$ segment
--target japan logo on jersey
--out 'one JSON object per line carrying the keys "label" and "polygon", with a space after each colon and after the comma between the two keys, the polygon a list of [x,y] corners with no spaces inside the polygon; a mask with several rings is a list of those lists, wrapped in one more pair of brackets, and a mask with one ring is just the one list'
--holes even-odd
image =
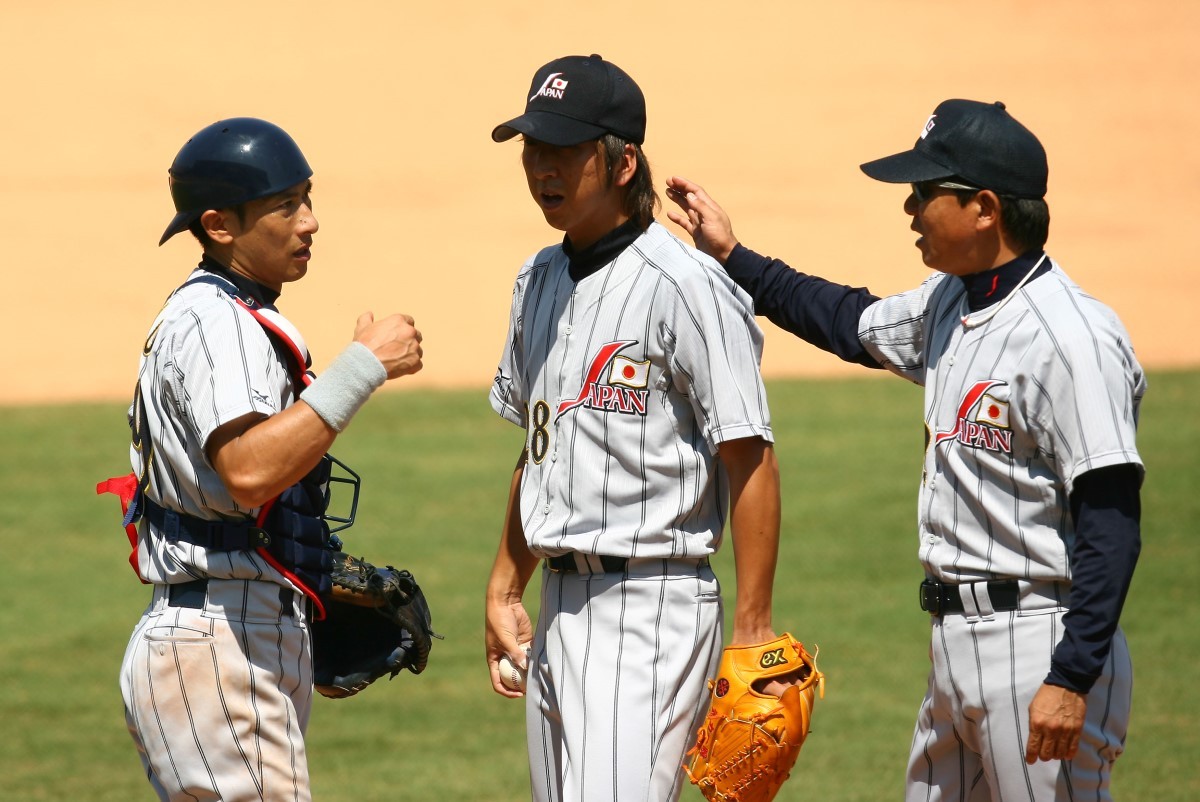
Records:
{"label": "japan logo on jersey", "polygon": [[575,398],[560,402],[557,412],[559,416],[578,407],[595,409],[633,415],[645,415],[647,410],[649,361],[639,362],[618,355],[619,351],[638,343],[632,339],[604,344],[590,362],[581,390]]}
{"label": "japan logo on jersey", "polygon": [[992,388],[1006,386],[1005,382],[994,380],[983,380],[972,385],[964,396],[958,409],[954,429],[947,431],[938,431],[935,437],[935,445],[956,441],[973,448],[980,448],[1006,454],[1012,454],[1012,432],[1009,426],[1009,403],[998,399],[989,392]]}

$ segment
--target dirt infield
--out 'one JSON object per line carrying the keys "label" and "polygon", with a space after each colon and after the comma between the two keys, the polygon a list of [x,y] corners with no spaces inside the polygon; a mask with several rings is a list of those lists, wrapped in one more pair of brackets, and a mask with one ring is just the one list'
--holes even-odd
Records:
{"label": "dirt infield", "polygon": [[[187,136],[220,117],[250,115],[277,121],[296,137],[315,169],[318,232],[310,276],[285,292],[279,306],[306,334],[319,370],[348,340],[360,310],[410,312],[426,336],[427,368],[404,386],[487,386],[502,344],[513,276],[526,255],[555,238],[525,194],[515,143],[492,144],[491,126],[520,110],[533,68],[559,54],[599,52],[628,70],[646,90],[650,114],[647,150],[659,180],[680,173],[703,183],[728,209],[744,242],[802,268],[885,294],[912,286],[924,276],[901,205],[903,192],[865,179],[856,165],[909,146],[935,104],[949,96],[1001,101],[1042,138],[1050,155],[1051,253],[1078,282],[1118,310],[1145,365],[1200,366],[1200,344],[1188,329],[1196,315],[1166,305],[1196,268],[1190,237],[1200,213],[1200,107],[1193,102],[1200,65],[1200,4],[1032,1],[963,4],[940,0],[741,4],[735,18],[724,1],[643,4],[635,12],[551,3],[398,4],[385,2],[250,4],[206,24],[193,4],[60,2],[5,5],[0,23],[9,34],[0,62],[7,77],[0,155],[0,246],[7,287],[0,323],[3,352],[0,404],[127,397],[133,384],[138,348],[161,301],[196,260],[197,248],[186,235],[155,247],[171,213],[165,170]],[[836,373],[852,369],[768,326],[765,371],[772,376]]]}

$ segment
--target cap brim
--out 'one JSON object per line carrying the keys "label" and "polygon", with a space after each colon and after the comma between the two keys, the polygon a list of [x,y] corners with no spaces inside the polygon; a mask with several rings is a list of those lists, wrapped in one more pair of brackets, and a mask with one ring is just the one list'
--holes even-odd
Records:
{"label": "cap brim", "polygon": [[193,215],[186,212],[179,212],[172,220],[164,232],[159,243],[159,247],[176,234],[186,230],[192,221]]}
{"label": "cap brim", "polygon": [[880,181],[891,183],[914,183],[948,178],[955,175],[955,171],[938,163],[916,150],[909,150],[862,164],[860,168],[867,176]]}
{"label": "cap brim", "polygon": [[566,147],[601,138],[608,132],[605,128],[557,114],[547,112],[531,111],[498,126],[492,131],[492,139],[497,142],[506,141],[520,134],[554,146]]}

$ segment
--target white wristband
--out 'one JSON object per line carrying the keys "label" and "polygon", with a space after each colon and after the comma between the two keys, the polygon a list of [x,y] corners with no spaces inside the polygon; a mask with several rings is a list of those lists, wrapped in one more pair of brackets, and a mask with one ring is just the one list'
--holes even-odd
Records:
{"label": "white wristband", "polygon": [[358,342],[353,342],[301,393],[301,400],[305,402],[335,431],[341,432],[375,389],[381,386],[387,379],[386,369],[369,348]]}

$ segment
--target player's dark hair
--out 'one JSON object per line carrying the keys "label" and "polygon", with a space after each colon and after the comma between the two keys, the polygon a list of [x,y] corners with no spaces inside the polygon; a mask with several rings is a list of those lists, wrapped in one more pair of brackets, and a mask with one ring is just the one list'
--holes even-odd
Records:
{"label": "player's dark hair", "polygon": [[627,145],[632,145],[635,151],[636,168],[633,178],[625,189],[624,210],[640,229],[645,230],[653,220],[660,203],[654,188],[651,168],[641,146],[613,134],[606,134],[600,141],[608,183],[611,187],[615,169],[620,163]]}
{"label": "player's dark hair", "polygon": [[1048,206],[1044,199],[1029,199],[1001,196],[1001,217],[1004,230],[1022,254],[1043,249],[1048,237],[1050,218]]}
{"label": "player's dark hair", "polygon": [[[998,195],[1001,205],[1001,220],[1004,231],[1018,253],[1023,254],[1043,249],[1048,237],[1050,217],[1048,206],[1044,199],[1019,198],[1006,195]],[[965,206],[980,190],[953,190],[961,207]]]}
{"label": "player's dark hair", "polygon": [[[189,224],[188,229],[199,242],[203,249],[207,250],[215,244],[207,234],[202,225],[199,218]],[[242,203],[235,206],[231,207],[238,219],[240,225],[245,225],[245,216],[246,204]]]}

